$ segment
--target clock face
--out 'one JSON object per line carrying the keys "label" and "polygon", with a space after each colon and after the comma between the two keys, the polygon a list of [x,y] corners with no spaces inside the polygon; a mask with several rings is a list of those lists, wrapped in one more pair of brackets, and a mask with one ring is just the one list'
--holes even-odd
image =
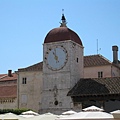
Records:
{"label": "clock face", "polygon": [[58,70],[62,69],[65,65],[67,61],[67,52],[65,48],[60,46],[57,46],[53,48],[48,50],[48,52],[47,52],[45,57],[46,63],[48,67],[49,68],[53,70]]}

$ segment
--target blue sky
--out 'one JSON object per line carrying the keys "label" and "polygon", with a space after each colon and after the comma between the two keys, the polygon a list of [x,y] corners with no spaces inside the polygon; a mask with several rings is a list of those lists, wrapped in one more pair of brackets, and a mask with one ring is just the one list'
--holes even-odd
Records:
{"label": "blue sky", "polygon": [[[92,55],[97,54],[97,38],[98,40],[98,49],[99,49],[98,53],[102,55],[111,61],[113,60],[112,50],[112,46],[115,45],[120,46],[120,0],[0,0],[0,56],[1,54],[0,61],[0,74],[7,73],[8,69],[13,69],[11,70],[16,71],[20,68],[24,68],[42,61],[43,57],[43,47],[44,39],[47,33],[52,29],[60,26],[59,22],[60,22],[62,14],[62,9],[64,9],[64,14],[68,23],[67,26],[71,29],[75,31],[80,37],[83,43],[84,47],[84,55]],[[120,60],[120,50],[118,54]]]}

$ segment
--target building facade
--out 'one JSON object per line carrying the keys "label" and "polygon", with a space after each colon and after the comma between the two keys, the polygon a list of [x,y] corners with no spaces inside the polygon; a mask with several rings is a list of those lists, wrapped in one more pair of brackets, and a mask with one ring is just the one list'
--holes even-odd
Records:
{"label": "building facade", "polygon": [[42,79],[43,75],[42,68],[43,63],[41,62],[32,66],[30,66],[26,68],[24,68],[18,69],[17,74],[18,74],[17,91],[17,96],[18,100],[17,104],[18,108],[22,109],[24,108],[31,109],[37,112],[40,108],[41,99],[42,87]]}
{"label": "building facade", "polygon": [[17,75],[16,73],[12,73],[12,70],[8,70],[8,74],[0,74],[0,109],[16,109],[17,107]]}
{"label": "building facade", "polygon": [[112,77],[116,77],[120,76],[120,69],[119,64],[116,64],[110,61],[101,55],[97,54],[99,55],[84,56],[84,78],[99,78]]}

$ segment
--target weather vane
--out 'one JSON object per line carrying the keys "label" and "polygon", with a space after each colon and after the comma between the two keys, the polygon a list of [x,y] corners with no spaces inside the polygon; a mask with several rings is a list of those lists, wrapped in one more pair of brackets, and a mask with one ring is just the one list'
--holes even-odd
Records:
{"label": "weather vane", "polygon": [[60,27],[66,27],[67,21],[66,23],[66,19],[64,15],[64,9],[62,9],[62,18],[60,19],[63,21],[59,23],[61,24]]}
{"label": "weather vane", "polygon": [[62,14],[64,14],[64,9],[62,9]]}

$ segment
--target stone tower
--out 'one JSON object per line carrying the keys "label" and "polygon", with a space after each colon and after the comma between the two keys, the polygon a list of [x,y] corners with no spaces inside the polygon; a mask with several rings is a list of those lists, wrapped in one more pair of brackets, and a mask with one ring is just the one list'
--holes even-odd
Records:
{"label": "stone tower", "polygon": [[49,31],[45,38],[43,46],[43,88],[42,95],[41,110],[39,110],[43,113],[48,112],[59,114],[62,112],[70,109],[73,108],[73,104],[72,99],[68,96],[67,95],[68,91],[75,85],[80,78],[83,78],[83,47],[82,42],[78,35],[73,31],[66,26],[67,23],[65,17],[63,13],[62,15],[61,23],[60,27],[56,28],[53,29]]}

